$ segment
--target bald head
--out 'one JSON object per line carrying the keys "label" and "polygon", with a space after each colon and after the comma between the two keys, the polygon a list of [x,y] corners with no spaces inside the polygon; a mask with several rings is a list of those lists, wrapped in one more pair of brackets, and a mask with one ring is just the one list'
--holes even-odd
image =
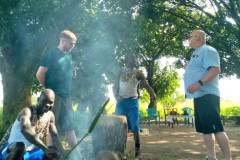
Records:
{"label": "bald head", "polygon": [[42,91],[40,97],[43,95],[47,96],[48,97],[55,97],[55,94],[53,90],[49,89],[46,89]]}
{"label": "bald head", "polygon": [[201,42],[202,41],[204,43],[206,43],[206,33],[202,30],[197,30],[193,32],[195,35],[199,36]]}
{"label": "bald head", "polygon": [[52,109],[53,105],[54,107],[55,93],[54,94],[53,90],[50,89],[46,89],[42,91],[40,97],[38,99],[38,114],[40,114],[40,115],[45,113]]}
{"label": "bald head", "polygon": [[206,33],[204,31],[200,30],[197,30],[193,31],[190,35],[188,39],[189,43],[189,44],[192,48],[196,49],[203,45],[204,44],[206,44]]}

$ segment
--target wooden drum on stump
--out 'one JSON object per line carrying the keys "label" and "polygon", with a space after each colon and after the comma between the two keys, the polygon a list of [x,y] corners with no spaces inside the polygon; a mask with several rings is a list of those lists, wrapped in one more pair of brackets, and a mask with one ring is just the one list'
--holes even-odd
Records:
{"label": "wooden drum on stump", "polygon": [[124,116],[110,115],[103,115],[100,119],[92,133],[92,141],[93,149],[96,156],[99,151],[104,150],[112,151],[116,153],[123,154],[126,147],[127,137],[127,130],[128,130],[126,117]]}

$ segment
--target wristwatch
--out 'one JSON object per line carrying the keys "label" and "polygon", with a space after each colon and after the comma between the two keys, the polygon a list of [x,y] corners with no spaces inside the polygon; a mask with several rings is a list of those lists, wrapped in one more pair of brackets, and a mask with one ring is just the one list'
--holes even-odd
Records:
{"label": "wristwatch", "polygon": [[204,85],[202,81],[200,80],[198,80],[198,82],[202,87]]}

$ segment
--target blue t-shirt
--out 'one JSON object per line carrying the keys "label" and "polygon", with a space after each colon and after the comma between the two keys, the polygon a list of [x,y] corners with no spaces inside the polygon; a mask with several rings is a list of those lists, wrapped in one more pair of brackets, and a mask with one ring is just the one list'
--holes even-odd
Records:
{"label": "blue t-shirt", "polygon": [[186,98],[197,98],[203,96],[207,94],[212,94],[218,96],[220,96],[218,85],[219,76],[217,76],[210,82],[209,82],[203,86],[202,86],[193,94],[189,94],[191,93],[187,92],[187,88],[192,84],[196,82],[202,78],[207,73],[211,66],[218,67],[220,67],[220,60],[218,52],[212,47],[204,44],[193,52],[193,54],[185,70],[184,78],[184,82]]}
{"label": "blue t-shirt", "polygon": [[48,70],[45,74],[45,87],[48,88],[52,89],[55,93],[57,95],[64,98],[69,98],[70,96],[72,80],[72,55],[69,53],[65,53],[60,50],[57,48],[53,48],[49,50],[48,50],[44,56],[41,62],[40,66],[49,68],[48,69]]}

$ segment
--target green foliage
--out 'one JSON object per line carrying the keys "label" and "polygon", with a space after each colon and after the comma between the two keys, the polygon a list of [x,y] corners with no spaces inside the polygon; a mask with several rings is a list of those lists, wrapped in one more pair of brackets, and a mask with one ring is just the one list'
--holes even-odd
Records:
{"label": "green foliage", "polygon": [[142,91],[140,93],[140,98],[142,103],[150,103],[150,94],[148,93],[146,89],[142,89]]}
{"label": "green foliage", "polygon": [[[232,115],[240,115],[240,101],[236,101],[222,100],[221,98],[220,105],[221,109],[220,114],[223,115],[229,116]],[[172,107],[176,108],[178,113],[183,115],[182,108],[187,107],[194,109],[193,104],[193,100],[191,99],[185,99],[184,95],[179,93],[175,95],[175,99],[177,99],[171,104],[170,102],[169,106],[170,108]],[[145,101],[144,99],[140,99],[139,102],[139,110],[143,111],[143,114],[146,119],[147,117],[147,113],[146,111],[148,107],[149,102]],[[157,110],[161,112],[160,113],[161,119],[164,119],[164,110],[163,112],[164,105],[167,103],[164,101],[158,101],[157,106]]]}
{"label": "green foliage", "polygon": [[[161,71],[159,67],[155,67],[156,71],[153,78],[153,82],[151,86],[154,90],[157,96],[157,100],[160,101],[166,101],[167,104],[171,102],[167,102],[167,101],[171,101],[171,99],[174,99],[174,95],[176,91],[176,89],[180,87],[180,81],[178,75],[179,74],[175,71],[173,66],[165,66]],[[151,101],[150,100],[150,96],[148,92],[144,89],[142,89],[140,96],[140,98],[143,103]],[[157,68],[159,69],[156,69]]]}
{"label": "green foliage", "polygon": [[43,88],[38,81],[36,77],[34,77],[32,85],[32,94],[37,94],[43,90]]}
{"label": "green foliage", "polygon": [[166,66],[160,71],[158,71],[154,77],[152,86],[154,89],[157,95],[157,99],[160,100],[164,100],[171,99],[176,91],[176,89],[180,87],[180,81],[177,73],[172,66]]}
{"label": "green foliage", "polygon": [[32,99],[32,105],[36,105],[38,100],[38,97],[35,95],[36,96],[32,96],[31,101]]}
{"label": "green foliage", "polygon": [[1,106],[0,109],[0,141],[5,133],[5,131],[2,127],[2,123],[1,119],[2,119],[3,108]]}
{"label": "green foliage", "polygon": [[161,102],[165,107],[175,108],[180,104],[182,105],[183,102],[184,104],[187,100],[183,94],[177,93],[175,93],[172,95],[164,98]]}
{"label": "green foliage", "polygon": [[219,51],[221,59],[221,68],[222,76],[228,76],[236,74],[239,76],[240,74],[239,69],[239,62],[240,58],[239,45],[240,38],[239,34],[240,28],[240,19],[239,0],[234,0],[230,1],[224,0],[218,1],[214,0],[196,1],[188,0],[184,1],[180,0],[170,0],[165,2],[166,6],[160,5],[155,5],[158,9],[165,13],[171,14],[174,17],[182,20],[191,26],[190,32],[194,29],[200,29],[204,30],[207,34],[207,43],[215,47]]}
{"label": "green foliage", "polygon": [[110,103],[108,103],[106,107],[107,114],[109,115],[114,114],[116,106],[116,104],[112,102]]}
{"label": "green foliage", "polygon": [[222,112],[221,110],[221,115],[235,115],[240,116],[240,107],[238,106],[231,106],[233,107],[229,107],[225,108]]}

